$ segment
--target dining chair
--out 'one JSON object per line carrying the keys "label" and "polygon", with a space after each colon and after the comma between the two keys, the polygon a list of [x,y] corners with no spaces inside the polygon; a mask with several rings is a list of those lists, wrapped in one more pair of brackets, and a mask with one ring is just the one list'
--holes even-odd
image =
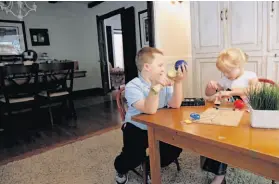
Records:
{"label": "dining chair", "polygon": [[30,109],[30,108],[34,111],[38,110],[37,102],[35,99],[38,92],[38,65],[36,64],[29,65],[17,64],[10,64],[12,65],[7,65],[0,67],[0,71],[1,91],[4,97],[0,98],[1,111],[1,115],[7,113],[9,118],[14,111],[19,111],[25,109]]}
{"label": "dining chair", "polygon": [[77,117],[74,105],[72,93],[73,91],[73,82],[74,66],[74,62],[59,62],[57,63],[40,63],[39,66],[39,72],[43,74],[41,79],[40,88],[39,86],[40,91],[38,95],[38,97],[44,101],[47,105],[51,124],[52,127],[54,123],[53,120],[52,105],[53,103],[62,102],[62,105],[66,103],[68,106],[71,112],[72,117],[74,118],[76,124]]}

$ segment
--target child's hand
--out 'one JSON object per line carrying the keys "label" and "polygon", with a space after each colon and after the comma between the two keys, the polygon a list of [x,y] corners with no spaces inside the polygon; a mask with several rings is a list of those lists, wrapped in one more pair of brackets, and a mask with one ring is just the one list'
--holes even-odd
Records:
{"label": "child's hand", "polygon": [[175,82],[179,82],[185,79],[187,74],[187,66],[185,65],[181,65],[178,70],[177,73],[176,77],[174,79]]}
{"label": "child's hand", "polygon": [[218,90],[219,86],[218,87],[218,82],[214,81],[210,81],[207,85],[207,88],[213,90]]}
{"label": "child's hand", "polygon": [[231,95],[231,91],[220,91],[218,94],[219,97],[222,98],[229,98],[233,95]]}
{"label": "child's hand", "polygon": [[159,85],[157,84],[164,86],[171,86],[173,82],[166,76],[163,75],[161,76],[156,80],[153,82],[152,81],[152,86]]}

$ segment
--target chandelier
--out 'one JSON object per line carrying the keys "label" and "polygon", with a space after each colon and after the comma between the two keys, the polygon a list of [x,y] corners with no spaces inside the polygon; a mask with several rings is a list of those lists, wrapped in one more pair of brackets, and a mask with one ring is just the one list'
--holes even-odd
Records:
{"label": "chandelier", "polygon": [[[31,7],[24,1],[3,1],[1,2],[0,3],[0,9],[6,12],[6,14],[10,13],[14,16],[18,18],[18,19],[22,21],[25,16],[27,16],[30,11],[36,11],[37,7],[34,1],[33,5]],[[14,9],[14,4],[17,4],[17,9],[18,9],[17,13],[16,14],[14,10],[16,9],[15,7]]]}

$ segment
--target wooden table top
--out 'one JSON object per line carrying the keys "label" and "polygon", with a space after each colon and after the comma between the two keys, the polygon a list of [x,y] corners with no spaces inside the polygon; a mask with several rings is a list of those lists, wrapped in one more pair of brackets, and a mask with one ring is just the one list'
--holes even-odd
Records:
{"label": "wooden table top", "polygon": [[245,112],[238,126],[236,127],[223,126],[194,123],[191,124],[181,123],[182,120],[189,119],[191,113],[196,112],[202,112],[213,105],[208,103],[203,107],[182,107],[179,109],[160,109],[157,113],[153,115],[149,115],[143,114],[132,117],[134,121],[140,122],[152,127],[156,128],[160,128],[171,131],[175,131],[179,135],[186,137],[189,136],[192,138],[212,144],[217,144],[221,147],[232,150],[241,152],[253,157],[271,161],[279,164],[279,130],[273,129],[262,129],[254,128],[250,126],[250,114],[247,112]]}

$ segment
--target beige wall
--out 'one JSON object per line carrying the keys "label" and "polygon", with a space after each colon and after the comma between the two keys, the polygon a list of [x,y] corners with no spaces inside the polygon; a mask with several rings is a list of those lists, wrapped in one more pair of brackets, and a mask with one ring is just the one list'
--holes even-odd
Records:
{"label": "beige wall", "polygon": [[192,61],[192,53],[191,34],[191,30],[190,7],[190,2],[185,1],[181,3],[175,2],[177,3],[173,4],[169,1],[164,2],[162,1],[154,1],[154,12],[155,40],[155,44],[157,48],[161,49],[164,53],[167,59],[168,67],[172,67],[176,60],[183,59],[187,61],[189,66],[187,80],[184,84],[184,97],[192,97],[192,71],[193,66]]}

